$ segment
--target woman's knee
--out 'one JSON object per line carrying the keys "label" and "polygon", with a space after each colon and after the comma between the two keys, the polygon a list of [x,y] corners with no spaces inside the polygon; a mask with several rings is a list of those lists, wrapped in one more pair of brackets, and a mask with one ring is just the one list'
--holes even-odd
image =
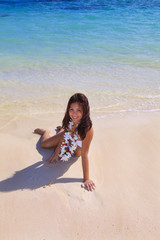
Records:
{"label": "woman's knee", "polygon": [[48,148],[45,142],[42,141],[41,144],[41,148]]}
{"label": "woman's knee", "polygon": [[52,148],[56,148],[54,147],[58,146],[52,143],[52,145],[50,142],[46,140],[47,141],[41,141],[41,148],[47,149]]}

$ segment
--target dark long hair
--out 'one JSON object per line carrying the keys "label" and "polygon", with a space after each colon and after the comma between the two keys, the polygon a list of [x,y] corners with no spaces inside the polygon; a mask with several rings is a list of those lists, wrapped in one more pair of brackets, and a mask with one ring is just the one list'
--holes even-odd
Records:
{"label": "dark long hair", "polygon": [[77,103],[81,105],[83,110],[83,115],[81,120],[77,128],[78,133],[80,136],[82,140],[86,137],[86,132],[90,130],[92,126],[92,122],[90,118],[90,108],[89,103],[87,98],[84,94],[80,93],[76,93],[69,99],[65,115],[62,122],[62,127],[65,129],[67,129],[70,119],[69,112],[70,107],[72,103]]}

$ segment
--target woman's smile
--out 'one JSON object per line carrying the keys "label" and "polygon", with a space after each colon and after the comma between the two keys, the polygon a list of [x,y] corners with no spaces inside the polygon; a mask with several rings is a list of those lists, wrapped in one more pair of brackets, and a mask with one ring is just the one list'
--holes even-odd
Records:
{"label": "woman's smile", "polygon": [[83,111],[82,107],[79,103],[75,102],[76,103],[72,103],[70,106],[69,113],[69,115],[73,122],[77,124],[78,123],[79,123],[83,116]]}

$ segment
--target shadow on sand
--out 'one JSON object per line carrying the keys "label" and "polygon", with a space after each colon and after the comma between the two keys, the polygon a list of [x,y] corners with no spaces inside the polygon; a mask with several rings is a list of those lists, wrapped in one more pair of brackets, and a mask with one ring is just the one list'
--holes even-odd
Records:
{"label": "shadow on sand", "polygon": [[52,167],[47,167],[46,163],[45,165],[45,160],[49,158],[53,152],[53,150],[43,149],[40,146],[40,139],[37,143],[36,147],[38,152],[40,153],[42,157],[42,161],[36,163],[28,167],[16,172],[15,173],[11,178],[8,178],[0,182],[0,192],[7,192],[26,189],[34,190],[44,186],[59,183],[79,182],[83,182],[81,178],[60,178],[70,167],[72,164],[76,162],[78,158],[71,158],[69,161],[65,162],[59,162],[56,164],[52,164]]}

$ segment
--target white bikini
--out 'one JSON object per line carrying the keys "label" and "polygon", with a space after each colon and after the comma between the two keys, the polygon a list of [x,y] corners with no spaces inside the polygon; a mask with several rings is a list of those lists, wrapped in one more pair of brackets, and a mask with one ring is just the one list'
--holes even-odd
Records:
{"label": "white bikini", "polygon": [[77,147],[78,145],[81,149],[82,145],[82,141],[80,140],[77,141]]}

